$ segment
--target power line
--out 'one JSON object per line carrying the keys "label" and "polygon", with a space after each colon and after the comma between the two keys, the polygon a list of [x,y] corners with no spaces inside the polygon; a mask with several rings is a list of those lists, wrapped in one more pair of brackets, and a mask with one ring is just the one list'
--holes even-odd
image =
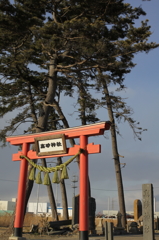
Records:
{"label": "power line", "polygon": [[[102,189],[91,188],[92,190],[103,191],[111,191],[109,192],[114,191],[112,192],[117,191],[119,190],[115,189],[117,190],[113,189],[115,190],[110,189],[112,190]],[[15,180],[1,179],[0,179],[0,181],[4,181],[15,182],[19,182]],[[126,189],[123,191],[142,191],[142,189],[136,189],[130,190]],[[159,188],[159,187],[154,187],[154,189]],[[70,186],[72,185],[67,183],[66,185],[70,185]]]}
{"label": "power line", "polygon": [[6,181],[13,182],[17,182],[19,181],[13,180],[1,179],[0,180],[1,181]]}
{"label": "power line", "polygon": [[75,197],[75,188],[77,188],[76,184],[78,181],[78,176],[74,175],[73,174],[72,181],[70,181],[74,183],[72,185],[71,183],[73,190],[73,197]]}
{"label": "power line", "polygon": [[[119,191],[116,189],[117,190],[112,190],[100,189],[90,188],[93,190],[106,191]],[[124,191],[142,191],[142,189],[131,189],[133,190],[124,189]],[[155,188],[159,188],[159,187],[153,187]]]}
{"label": "power line", "polygon": [[[117,189],[115,190],[116,189],[112,190],[100,189],[91,188],[92,190],[103,191],[111,191],[109,192],[113,191],[111,192],[118,191]],[[126,191],[141,191],[143,189],[135,189],[133,190],[123,190]]]}

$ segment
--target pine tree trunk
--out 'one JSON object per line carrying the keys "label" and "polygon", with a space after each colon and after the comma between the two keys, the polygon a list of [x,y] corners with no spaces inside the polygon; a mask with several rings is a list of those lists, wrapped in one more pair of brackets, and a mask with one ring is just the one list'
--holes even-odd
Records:
{"label": "pine tree trunk", "polygon": [[118,192],[119,206],[120,212],[122,215],[122,227],[126,228],[126,213],[125,204],[124,193],[122,177],[120,163],[120,161],[117,146],[116,134],[114,122],[112,122],[111,128],[110,128],[112,144],[112,151],[114,159],[114,163],[115,167],[116,177]]}
{"label": "pine tree trunk", "polygon": [[[58,113],[60,118],[63,122],[65,128],[69,128],[70,127],[67,120],[64,115],[58,103],[59,102],[54,101],[54,108]],[[88,194],[90,198],[91,196],[91,187],[89,177],[88,178]],[[69,139],[70,141],[71,146],[73,147],[75,144],[75,140],[73,139]],[[77,156],[76,160],[78,164],[78,168],[79,166],[79,156]],[[84,125],[87,123],[85,122],[81,123]]]}
{"label": "pine tree trunk", "polygon": [[[67,196],[66,192],[65,181],[63,179],[61,180],[60,181],[61,196],[62,200],[63,214],[63,218],[64,220],[68,220],[69,219],[68,208]],[[58,157],[57,160],[57,165],[63,164],[62,163],[61,157]],[[61,172],[60,170],[60,176],[59,176],[61,179]]]}
{"label": "pine tree trunk", "polygon": [[[50,60],[49,72],[48,81],[48,89],[47,94],[45,99],[45,103],[43,105],[40,110],[38,121],[38,125],[36,128],[36,133],[39,133],[47,130],[47,125],[49,114],[51,110],[51,107],[48,105],[46,104],[52,104],[55,97],[56,90],[57,86],[57,72],[55,71],[56,65],[56,61],[57,57],[55,53],[54,56],[54,58]],[[52,216],[53,218],[58,219],[56,207],[53,192],[52,190],[49,186],[48,189],[48,193],[50,200],[51,198],[50,206],[51,204]],[[25,212],[27,207],[27,206],[32,190],[34,182],[28,179],[26,185],[26,191],[25,208]],[[28,170],[28,177],[32,166],[29,165]],[[46,161],[44,159],[44,161],[46,165]]]}
{"label": "pine tree trunk", "polygon": [[104,80],[102,81],[105,97],[106,97],[106,101],[108,113],[109,119],[111,123],[111,129],[110,127],[111,136],[112,148],[112,152],[114,160],[115,169],[116,177],[118,192],[118,197],[120,213],[122,214],[122,227],[126,228],[126,214],[125,205],[124,194],[122,178],[120,163],[120,160],[118,151],[116,133],[115,126],[115,122],[112,109],[111,102],[110,98],[109,93],[106,82]]}
{"label": "pine tree trunk", "polygon": [[[53,221],[57,221],[59,220],[57,212],[56,204],[54,195],[52,185],[50,184],[51,185],[46,185],[49,199],[50,204],[52,213],[52,219]],[[46,161],[45,159],[41,159],[42,165],[42,166],[47,167]],[[51,183],[51,180],[50,181]]]}

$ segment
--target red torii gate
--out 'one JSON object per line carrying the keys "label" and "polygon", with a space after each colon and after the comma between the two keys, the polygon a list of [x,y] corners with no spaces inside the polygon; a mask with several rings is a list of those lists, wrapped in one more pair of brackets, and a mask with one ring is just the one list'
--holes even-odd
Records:
{"label": "red torii gate", "polygon": [[[59,130],[52,131],[32,134],[27,135],[13,136],[6,137],[6,141],[10,142],[11,145],[21,145],[23,150],[12,155],[12,161],[21,161],[20,166],[20,170],[18,187],[17,202],[15,218],[14,227],[14,237],[22,237],[22,231],[24,215],[24,208],[26,188],[27,171],[28,165],[28,161],[19,157],[22,155],[24,155],[31,159],[49,158],[75,155],[79,150],[80,148],[86,150],[80,154],[80,184],[79,219],[79,240],[88,240],[88,154],[99,153],[101,152],[101,145],[95,145],[92,143],[88,143],[88,136],[103,135],[105,130],[109,130],[110,126],[110,122],[101,122],[95,124],[87,125]],[[38,156],[36,151],[30,150],[29,146],[35,142],[35,138],[56,135],[58,134],[64,134],[66,139],[75,138],[79,138],[81,144],[73,146],[67,149],[67,153],[55,155]]]}

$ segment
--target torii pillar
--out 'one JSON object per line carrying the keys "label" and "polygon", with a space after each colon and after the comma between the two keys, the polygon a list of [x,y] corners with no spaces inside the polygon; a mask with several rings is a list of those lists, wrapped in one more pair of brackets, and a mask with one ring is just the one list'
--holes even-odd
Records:
{"label": "torii pillar", "polygon": [[[79,150],[81,148],[85,150],[84,152],[80,154],[80,189],[79,212],[79,240],[88,240],[88,179],[88,154],[99,153],[101,152],[101,145],[95,145],[92,143],[88,144],[88,136],[103,135],[105,130],[109,130],[110,126],[110,122],[102,122],[94,124],[87,125],[71,128],[46,132],[31,134],[28,135],[12,136],[6,138],[6,141],[10,142],[10,144],[15,145],[22,145],[22,150],[17,153],[12,155],[12,161],[20,161],[20,169],[18,189],[16,211],[14,225],[14,239],[20,240],[22,236],[22,231],[24,215],[24,208],[26,188],[27,172],[28,163],[26,159],[21,159],[20,156],[24,155],[33,160],[34,159],[47,158],[58,157],[71,156],[76,154]],[[30,144],[35,143],[35,138],[39,137],[43,137],[57,135],[59,134],[64,134],[66,139],[75,138],[79,138],[80,142],[80,145],[75,145],[67,149],[67,153],[63,154],[54,155],[38,156],[36,152],[29,149]]]}

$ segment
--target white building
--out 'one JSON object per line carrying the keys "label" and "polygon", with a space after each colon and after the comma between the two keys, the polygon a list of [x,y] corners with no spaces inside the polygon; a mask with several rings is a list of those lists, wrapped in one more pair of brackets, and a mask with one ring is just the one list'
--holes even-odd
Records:
{"label": "white building", "polygon": [[[61,215],[59,216],[63,217],[63,207],[57,207],[57,211],[58,215]],[[72,207],[68,207],[68,213],[69,217],[72,217]],[[48,212],[49,213],[51,213],[51,208],[49,205]]]}
{"label": "white building", "polygon": [[27,212],[30,212],[35,214],[40,213],[47,213],[48,212],[48,208],[49,204],[47,203],[38,203],[34,202],[34,203],[29,202],[27,208]]}
{"label": "white building", "polygon": [[14,202],[12,201],[0,201],[0,210],[7,211],[14,211],[16,203],[14,200]]}
{"label": "white building", "polygon": [[[51,214],[51,207],[49,203],[43,203],[29,202],[27,208],[27,212],[30,212],[36,214],[44,213],[48,213]],[[63,208],[62,208],[60,203],[57,203],[57,210],[58,216],[59,214],[62,218],[63,214]],[[68,211],[69,217],[72,217],[72,207],[68,207]]]}

